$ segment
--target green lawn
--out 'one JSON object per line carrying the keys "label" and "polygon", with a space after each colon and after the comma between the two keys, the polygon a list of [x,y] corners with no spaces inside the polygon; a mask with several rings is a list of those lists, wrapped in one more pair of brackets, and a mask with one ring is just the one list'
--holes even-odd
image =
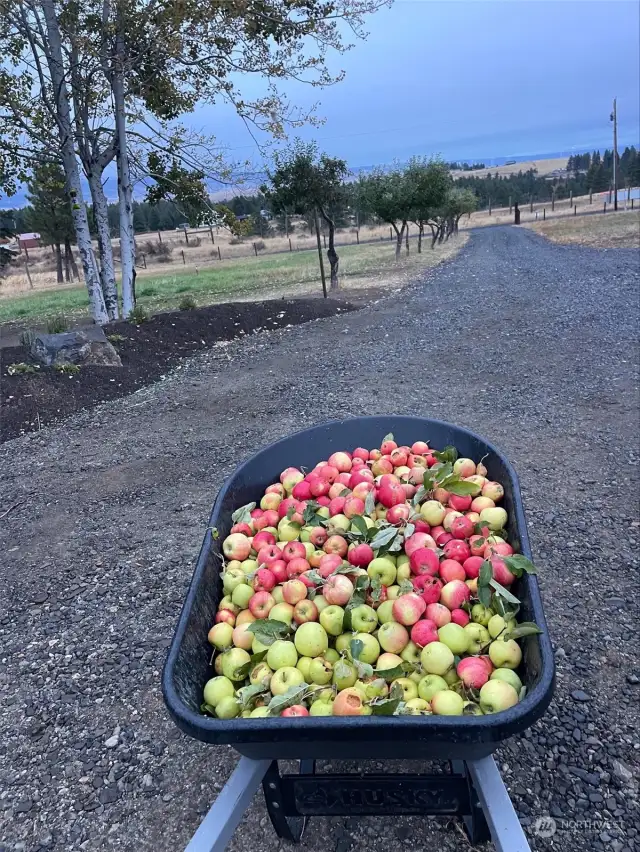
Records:
{"label": "green lawn", "polygon": [[[182,272],[170,270],[156,274],[139,276],[137,282],[138,302],[151,312],[176,309],[182,295],[189,292],[200,305],[253,296],[257,299],[321,291],[317,253],[311,250],[292,253],[222,262],[195,273],[193,269]],[[370,283],[383,285],[385,269],[389,273],[433,265],[452,253],[464,241],[461,237],[457,243],[443,246],[432,252],[426,244],[421,256],[416,253],[415,240],[409,257],[404,254],[399,264],[395,264],[393,246],[388,242],[378,244],[346,246],[340,248],[341,282],[347,296],[350,285],[369,277],[380,278]],[[69,317],[84,315],[87,309],[87,296],[84,286],[53,291],[36,291],[27,295],[0,298],[0,322],[17,321],[38,321],[55,314],[63,314]],[[328,266],[325,255],[325,266],[328,276]]]}

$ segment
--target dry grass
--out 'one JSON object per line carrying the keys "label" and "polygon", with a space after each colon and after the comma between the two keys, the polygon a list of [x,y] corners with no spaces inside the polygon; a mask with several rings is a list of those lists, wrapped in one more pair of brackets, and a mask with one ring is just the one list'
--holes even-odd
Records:
{"label": "dry grass", "polygon": [[617,248],[621,247],[640,248],[640,212],[620,212],[609,214],[558,219],[547,222],[540,222],[528,225],[534,230],[556,243],[606,248]]}
{"label": "dry grass", "polygon": [[484,177],[497,174],[501,176],[507,176],[513,174],[518,174],[520,171],[525,172],[531,169],[536,169],[539,175],[543,176],[552,172],[557,169],[565,169],[569,158],[565,157],[554,158],[534,160],[519,162],[511,165],[491,166],[487,168],[474,171],[468,171],[456,170],[451,173],[454,178],[470,176],[479,177]]}

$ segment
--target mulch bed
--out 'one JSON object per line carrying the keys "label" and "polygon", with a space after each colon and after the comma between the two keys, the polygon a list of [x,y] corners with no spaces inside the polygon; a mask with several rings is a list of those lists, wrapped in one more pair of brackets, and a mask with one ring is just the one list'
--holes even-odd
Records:
{"label": "mulch bed", "polygon": [[52,368],[41,367],[37,374],[7,375],[7,367],[14,363],[29,362],[27,352],[21,345],[0,350],[0,443],[31,431],[102,402],[123,396],[158,380],[183,358],[208,348],[219,341],[230,340],[258,330],[269,330],[302,323],[356,309],[350,303],[329,299],[283,299],[256,303],[229,303],[189,310],[156,314],[148,321],[138,326],[128,322],[113,323],[104,327],[107,335],[121,334],[125,339],[114,344],[122,360],[123,369],[92,366],[82,367],[78,374],[71,376],[59,373]]}

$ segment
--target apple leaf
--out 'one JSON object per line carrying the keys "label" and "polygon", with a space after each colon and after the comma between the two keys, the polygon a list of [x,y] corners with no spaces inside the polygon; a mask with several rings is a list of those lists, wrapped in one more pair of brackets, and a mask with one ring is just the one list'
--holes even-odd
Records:
{"label": "apple leaf", "polygon": [[351,665],[343,659],[340,659],[335,665],[334,670],[334,674],[337,679],[343,679],[349,677],[352,671]]}
{"label": "apple leaf", "polygon": [[371,597],[374,602],[379,602],[382,595],[382,583],[379,577],[375,576],[371,580],[370,587],[370,591]]}
{"label": "apple leaf", "polygon": [[519,599],[513,595],[510,591],[500,584],[494,579],[491,579],[490,584],[494,589],[498,595],[502,596],[506,600],[511,603],[518,604],[520,603]]}
{"label": "apple leaf", "polygon": [[486,607],[490,607],[492,600],[492,595],[490,587],[487,585],[482,586],[478,585],[477,595],[479,601]]}
{"label": "apple leaf", "polygon": [[388,546],[388,552],[398,552],[402,551],[403,547],[404,539],[403,535],[398,530],[398,533]]}
{"label": "apple leaf", "polygon": [[478,577],[478,586],[488,586],[493,578],[493,571],[491,563],[489,560],[485,560],[481,565]]}
{"label": "apple leaf", "polygon": [[408,538],[414,534],[415,530],[415,525],[412,523],[407,523],[403,531],[403,532],[405,539]]}
{"label": "apple leaf", "polygon": [[504,636],[505,640],[512,639],[519,639],[527,636],[540,634],[543,632],[534,622],[522,622],[507,632]]}
{"label": "apple leaf", "polygon": [[458,450],[453,446],[449,445],[444,448],[443,452],[434,451],[433,454],[438,460],[444,463],[449,462],[453,464],[458,458]]}
{"label": "apple leaf", "polygon": [[522,576],[522,573],[533,574],[537,574],[537,571],[532,562],[521,554],[513,554],[515,555],[502,557],[508,568],[514,575],[518,577]]}
{"label": "apple leaf", "polygon": [[405,675],[409,674],[415,670],[413,664],[406,661],[402,661],[404,662],[392,668],[380,670],[376,670],[372,673],[376,676],[383,679],[387,682],[391,682],[400,677],[404,677]]}
{"label": "apple leaf", "polygon": [[279,715],[281,711],[302,701],[308,693],[309,689],[308,684],[304,683],[300,685],[289,687],[284,694],[273,696],[267,707],[270,715]]}
{"label": "apple leaf", "polygon": [[243,680],[248,677],[253,667],[264,659],[269,651],[265,650],[252,655],[250,661],[237,669],[238,680]]}
{"label": "apple leaf", "polygon": [[394,441],[394,434],[392,433],[388,433],[383,439],[383,443],[387,441]]}
{"label": "apple leaf", "polygon": [[401,702],[401,698],[379,698],[370,703],[372,711],[372,715],[380,715],[389,716],[394,714]]}
{"label": "apple leaf", "polygon": [[200,706],[200,711],[209,715],[215,717],[215,711],[214,707],[208,704],[203,702]]}
{"label": "apple leaf", "polygon": [[286,519],[290,521],[292,520],[293,516],[296,512],[297,511],[295,506],[291,506],[288,510],[286,514]]}
{"label": "apple leaf", "polygon": [[367,493],[365,500],[365,513],[368,517],[375,511],[375,494],[373,490],[372,490]]}
{"label": "apple leaf", "polygon": [[338,567],[331,573],[337,575],[346,575],[351,574],[355,570],[354,566],[347,563],[344,563]]}
{"label": "apple leaf", "polygon": [[399,585],[399,592],[398,597],[415,591],[414,587],[411,581],[407,579],[401,581]]}
{"label": "apple leaf", "polygon": [[354,660],[354,664],[359,678],[361,679],[371,677],[373,674],[373,669],[372,665],[362,662],[358,660]]}
{"label": "apple leaf", "polygon": [[425,498],[428,493],[432,491],[436,486],[436,478],[435,473],[431,473],[432,469],[426,469],[423,478],[423,486],[422,486]]}
{"label": "apple leaf", "polygon": [[313,500],[308,500],[303,513],[303,524],[308,525],[316,523],[315,518],[317,517],[316,513],[319,506],[317,502]]}
{"label": "apple leaf", "polygon": [[519,694],[519,701],[522,701],[525,697],[527,693],[527,687],[523,686],[520,691]]}
{"label": "apple leaf", "polygon": [[325,581],[316,569],[312,569],[304,573],[305,577],[311,581],[316,585],[321,585]]}
{"label": "apple leaf", "polygon": [[249,624],[246,631],[253,633],[260,642],[265,645],[270,645],[278,639],[282,638],[291,632],[291,628],[284,623],[273,619],[259,619]]}
{"label": "apple leaf", "polygon": [[444,486],[446,490],[455,495],[459,496],[476,495],[479,489],[477,484],[473,482],[469,482],[458,478],[458,479],[447,482]]}
{"label": "apple leaf", "polygon": [[365,520],[363,516],[355,515],[351,520],[352,525],[356,527],[359,532],[366,537],[368,533],[368,528]]}
{"label": "apple leaf", "polygon": [[239,508],[234,512],[232,514],[232,520],[234,524],[239,523],[250,523],[251,519],[251,511],[256,508],[256,504],[254,501]]}
{"label": "apple leaf", "polygon": [[352,639],[349,646],[352,659],[355,660],[359,660],[360,654],[364,648],[364,644],[361,640],[357,639]]}
{"label": "apple leaf", "polygon": [[243,710],[247,709],[251,709],[259,695],[264,695],[268,690],[268,686],[261,684],[252,684],[241,688],[236,691],[235,695]]}
{"label": "apple leaf", "polygon": [[423,485],[417,488],[417,490],[412,499],[412,504],[414,507],[419,505],[422,501],[426,499],[429,490]]}
{"label": "apple leaf", "polygon": [[317,590],[314,588],[308,588],[307,593],[307,598],[312,601],[314,600],[317,593]]}
{"label": "apple leaf", "polygon": [[372,549],[376,550],[390,544],[396,536],[398,532],[397,527],[389,526],[388,528],[382,529],[374,536],[370,543]]}

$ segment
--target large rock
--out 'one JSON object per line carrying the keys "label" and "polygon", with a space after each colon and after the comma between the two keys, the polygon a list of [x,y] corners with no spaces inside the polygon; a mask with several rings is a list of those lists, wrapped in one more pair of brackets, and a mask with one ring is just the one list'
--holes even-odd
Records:
{"label": "large rock", "polygon": [[119,367],[123,366],[120,358],[113,346],[106,338],[102,329],[96,328],[91,330],[90,337],[83,332],[68,332],[56,334],[37,333],[32,338],[30,348],[31,355],[39,362],[47,366],[58,366],[72,364],[83,366],[93,365]]}

